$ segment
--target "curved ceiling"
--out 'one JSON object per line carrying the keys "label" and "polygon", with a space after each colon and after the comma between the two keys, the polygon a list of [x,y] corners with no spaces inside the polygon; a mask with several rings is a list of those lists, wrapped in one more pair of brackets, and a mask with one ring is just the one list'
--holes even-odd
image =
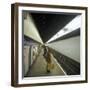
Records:
{"label": "curved ceiling", "polygon": [[69,14],[65,13],[59,14],[52,13],[54,14],[50,13],[31,13],[32,17],[37,28],[44,43],[47,41],[61,29],[74,18],[78,15],[76,14]]}

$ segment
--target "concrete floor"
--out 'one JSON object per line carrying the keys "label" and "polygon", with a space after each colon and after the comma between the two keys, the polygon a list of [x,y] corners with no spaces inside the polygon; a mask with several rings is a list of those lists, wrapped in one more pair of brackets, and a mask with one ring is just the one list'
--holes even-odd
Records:
{"label": "concrete floor", "polygon": [[38,56],[36,61],[35,62],[29,70],[27,75],[25,76],[30,77],[34,77],[39,76],[37,77],[42,76],[55,76],[60,75],[58,76],[65,75],[67,74],[65,73],[60,65],[60,63],[59,65],[57,61],[53,56],[52,54],[52,63],[54,63],[54,68],[50,71],[52,72],[48,73],[47,72],[46,68],[47,64],[43,56],[43,51],[42,49]]}

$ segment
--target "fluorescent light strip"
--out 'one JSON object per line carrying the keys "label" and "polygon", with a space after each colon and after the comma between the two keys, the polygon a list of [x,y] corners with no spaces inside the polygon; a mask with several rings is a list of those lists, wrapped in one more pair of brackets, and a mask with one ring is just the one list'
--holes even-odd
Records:
{"label": "fluorescent light strip", "polygon": [[[59,32],[58,32],[50,39],[45,43],[48,43],[61,37],[62,36],[63,36],[71,32],[76,30],[81,27],[81,15],[79,15],[77,16],[64,27],[63,29],[59,30]],[[67,29],[67,31],[64,30]]]}

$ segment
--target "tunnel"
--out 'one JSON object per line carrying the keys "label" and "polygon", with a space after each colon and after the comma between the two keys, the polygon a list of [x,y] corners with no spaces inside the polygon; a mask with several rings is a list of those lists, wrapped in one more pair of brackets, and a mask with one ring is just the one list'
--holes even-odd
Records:
{"label": "tunnel", "polygon": [[[81,14],[79,13],[68,13],[64,12],[60,13],[51,12],[43,12],[23,11],[22,14],[22,23],[23,33],[22,38],[23,36],[23,40],[22,44],[23,48],[22,57],[23,55],[22,64],[22,77],[32,77],[49,76],[57,76],[76,75],[80,75],[80,39],[81,21]],[[51,64],[47,62],[47,58],[45,58],[45,54],[46,56],[48,55],[50,56],[50,60]],[[48,68],[50,68],[48,73],[47,67]],[[46,48],[46,55],[44,48]],[[48,53],[49,51],[49,55]]]}

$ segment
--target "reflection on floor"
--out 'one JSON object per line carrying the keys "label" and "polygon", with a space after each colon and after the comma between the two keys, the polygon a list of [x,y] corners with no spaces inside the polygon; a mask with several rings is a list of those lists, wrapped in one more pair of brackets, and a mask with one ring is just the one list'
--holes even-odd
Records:
{"label": "reflection on floor", "polygon": [[62,75],[66,75],[66,74],[62,68],[57,62],[57,61],[53,56],[52,54],[52,63],[54,63],[54,69],[52,69],[50,73],[47,73],[47,72],[46,68],[47,64],[43,56],[43,51],[42,49],[38,57],[37,58],[37,59],[30,69],[29,70],[26,76],[24,77],[28,77],[32,76],[30,77],[41,76],[51,76],[55,75],[53,76],[57,75],[61,76]]}

